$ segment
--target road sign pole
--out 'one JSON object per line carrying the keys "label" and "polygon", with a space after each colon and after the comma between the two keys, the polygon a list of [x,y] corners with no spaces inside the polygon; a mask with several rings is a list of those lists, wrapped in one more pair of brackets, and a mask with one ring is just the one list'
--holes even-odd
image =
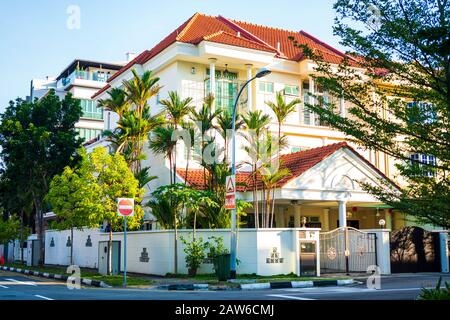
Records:
{"label": "road sign pole", "polygon": [[124,219],[124,287],[128,286],[127,285],[127,274],[126,276],[127,268],[127,264],[126,266],[127,260],[127,242],[126,244],[127,236],[127,216],[125,216]]}

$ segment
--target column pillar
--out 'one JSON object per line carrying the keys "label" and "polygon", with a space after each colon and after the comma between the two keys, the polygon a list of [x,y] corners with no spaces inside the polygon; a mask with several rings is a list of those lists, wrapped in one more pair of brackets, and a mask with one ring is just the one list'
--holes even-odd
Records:
{"label": "column pillar", "polygon": [[279,207],[277,211],[276,209],[275,216],[275,220],[277,229],[278,228],[283,228],[285,227],[284,218],[284,209],[283,207]]}
{"label": "column pillar", "polygon": [[323,216],[322,231],[329,231],[329,213],[330,209],[326,208],[328,209],[323,209]]}
{"label": "column pillar", "polygon": [[388,229],[392,230],[392,215],[389,211],[389,209],[384,209],[384,214],[386,223],[385,228]]}
{"label": "column pillar", "polygon": [[210,93],[214,95],[215,95],[216,79],[215,70],[216,72],[216,65],[217,59],[215,58],[211,58],[209,59],[210,63],[210,68],[209,66],[210,71],[209,75],[210,81]]}
{"label": "column pillar", "polygon": [[301,227],[301,207],[300,205],[296,205],[294,208],[294,227],[298,228]]}
{"label": "column pillar", "polygon": [[[313,78],[311,77],[309,77],[309,91],[313,96],[315,93],[315,82]],[[315,125],[316,121],[314,112],[310,112],[310,125]],[[315,105],[315,101],[314,97],[309,97],[310,103],[311,105]]]}
{"label": "column pillar", "polygon": [[339,201],[339,227],[347,227],[347,223],[346,208],[346,201]]}
{"label": "column pillar", "polygon": [[340,100],[340,116],[344,118],[346,117],[346,114],[345,101],[344,97],[341,97]]}
{"label": "column pillar", "polygon": [[305,91],[303,87],[303,80],[300,80],[299,86],[299,90],[301,99],[303,102],[303,108],[299,108],[299,122],[300,124],[304,124],[304,112],[305,100],[304,102],[305,96]]}
{"label": "column pillar", "polygon": [[[250,111],[254,110],[253,105],[253,89],[254,83],[250,83],[247,87],[248,96],[247,105],[247,110]],[[246,64],[247,72],[247,80],[249,80],[253,78],[253,65],[251,64]]]}

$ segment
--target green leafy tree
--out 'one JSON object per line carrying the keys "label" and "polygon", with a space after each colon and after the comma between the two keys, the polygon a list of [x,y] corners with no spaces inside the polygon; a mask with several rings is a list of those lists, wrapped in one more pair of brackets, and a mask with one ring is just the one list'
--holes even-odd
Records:
{"label": "green leafy tree", "polygon": [[39,264],[44,264],[43,225],[43,213],[47,209],[43,199],[48,191],[50,182],[54,175],[61,173],[65,166],[76,163],[79,159],[75,156],[75,152],[81,145],[82,141],[75,129],[75,124],[79,119],[82,113],[79,100],[73,98],[69,92],[61,101],[52,89],[48,94],[41,99],[30,102],[19,99],[9,105],[1,116],[0,135],[1,156],[3,161],[1,170],[2,178],[15,182],[7,186],[9,192],[5,193],[16,198],[17,202],[22,201],[18,198],[25,193],[30,195],[23,198],[31,199],[33,204],[35,230],[40,241],[40,247]]}
{"label": "green leafy tree", "polygon": [[[334,6],[337,16],[335,22],[334,32],[341,38],[341,44],[353,50],[337,67],[325,62],[321,53],[292,39],[297,46],[302,47],[305,55],[317,63],[315,82],[332,96],[346,99],[348,115],[344,117],[336,111],[336,106],[315,96],[318,103],[306,104],[309,108],[318,114],[322,120],[351,137],[356,142],[369,149],[380,151],[396,159],[399,178],[405,181],[405,185],[399,192],[395,192],[387,185],[380,187],[365,185],[365,189],[387,204],[413,217],[420,223],[428,223],[446,228],[450,228],[450,212],[447,207],[450,200],[450,132],[449,116],[450,110],[450,4],[445,0],[393,1],[384,0],[358,1],[337,0]],[[437,161],[425,161],[431,157]]]}
{"label": "green leafy tree", "polygon": [[[139,183],[135,178],[123,156],[119,154],[109,154],[105,148],[100,147],[87,154],[82,148],[80,152],[82,160],[76,168],[66,168],[62,175],[55,177],[48,198],[55,206],[54,211],[58,214],[63,225],[75,227],[84,225],[93,226],[106,222],[109,229],[108,273],[111,274],[112,231],[123,231],[124,222],[122,217],[117,214],[117,198],[134,198],[136,203],[140,203],[144,190],[139,187]],[[127,228],[134,230],[139,230],[143,215],[143,210],[139,205],[135,205],[135,215],[127,218]]]}
{"label": "green leafy tree", "polygon": [[[97,214],[100,204],[95,202],[100,191],[100,186],[89,180],[91,176],[91,172],[85,172],[91,168],[82,164],[79,168],[74,168],[66,167],[61,175],[56,175],[51,182],[49,191],[45,199],[50,205],[58,220],[51,226],[59,230],[71,229],[71,240],[70,265],[74,265],[73,257],[74,229],[82,230],[83,228],[98,227],[100,222]],[[83,155],[83,161],[86,161],[87,156],[83,150],[79,150]]]}

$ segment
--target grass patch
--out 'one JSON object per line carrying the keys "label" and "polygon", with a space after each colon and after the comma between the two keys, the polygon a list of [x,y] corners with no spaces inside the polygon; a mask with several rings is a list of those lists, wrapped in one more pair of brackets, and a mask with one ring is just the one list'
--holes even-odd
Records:
{"label": "grass patch", "polygon": [[[81,268],[81,278],[87,278],[93,280],[102,281],[107,284],[111,286],[123,286],[123,275],[117,275],[107,276],[99,274],[96,270],[93,269]],[[63,275],[67,275],[66,271],[68,267],[60,266],[43,266],[45,267],[28,266],[16,263],[14,264],[5,264],[5,266],[42,272]],[[127,273],[127,286],[139,286],[150,285],[154,283],[154,281],[137,276],[131,275]]]}

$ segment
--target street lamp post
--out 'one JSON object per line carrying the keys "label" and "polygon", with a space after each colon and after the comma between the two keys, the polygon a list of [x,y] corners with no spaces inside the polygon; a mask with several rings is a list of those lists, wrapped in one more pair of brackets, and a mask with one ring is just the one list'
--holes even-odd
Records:
{"label": "street lamp post", "polygon": [[[250,82],[258,78],[261,78],[271,73],[268,69],[263,68],[258,71],[256,75],[245,83],[241,88],[235,100],[233,109],[232,118],[232,154],[231,173],[234,177],[236,174],[236,164],[235,160],[236,150],[236,130],[235,126],[237,105],[240,97],[243,91],[247,86]],[[231,247],[230,278],[235,280],[236,276],[236,256],[237,248],[236,233],[237,217],[236,206],[231,213]]]}

